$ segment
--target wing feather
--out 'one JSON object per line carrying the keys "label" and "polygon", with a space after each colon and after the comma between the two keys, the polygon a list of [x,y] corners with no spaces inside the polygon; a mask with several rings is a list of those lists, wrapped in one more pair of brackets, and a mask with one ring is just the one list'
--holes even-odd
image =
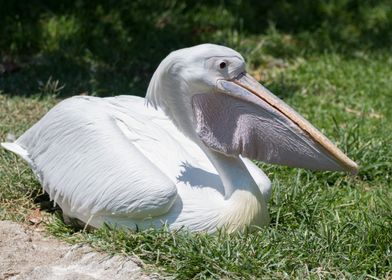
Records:
{"label": "wing feather", "polygon": [[[28,152],[29,159],[44,188],[57,203],[68,205],[71,211],[93,215],[101,214],[106,215],[111,214],[122,215],[132,218],[142,218],[161,215],[167,212],[172,205],[177,195],[177,190],[173,181],[167,176],[151,161],[140,150],[124,132],[125,123],[118,111],[112,108],[107,100],[91,97],[73,97],[60,103],[50,111],[37,123],[20,137],[16,143]],[[146,123],[151,115],[146,115],[144,120]],[[144,126],[145,131],[150,128]],[[131,111],[127,116],[132,116]],[[132,108],[142,110],[142,108]]]}

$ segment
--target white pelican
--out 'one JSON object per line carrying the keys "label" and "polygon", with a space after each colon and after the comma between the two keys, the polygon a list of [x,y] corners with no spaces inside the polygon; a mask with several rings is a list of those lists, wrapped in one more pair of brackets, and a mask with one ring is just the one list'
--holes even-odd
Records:
{"label": "white pelican", "polygon": [[212,232],[223,226],[227,231],[241,230],[247,226],[262,226],[269,223],[267,204],[271,186],[269,179],[250,159],[260,160],[265,162],[312,169],[356,172],[358,166],[338,149],[320,132],[291,108],[246,73],[244,59],[238,52],[223,46],[205,44],[172,52],[161,63],[151,79],[145,99],[134,96],[123,96],[104,98],[77,96],[62,101],[13,143],[2,143],[5,148],[16,153],[29,163],[50,198],[62,208],[64,215],[78,219],[94,227],[99,227],[104,223],[131,228],[161,227],[164,223],[171,228],[183,227],[189,230]]}

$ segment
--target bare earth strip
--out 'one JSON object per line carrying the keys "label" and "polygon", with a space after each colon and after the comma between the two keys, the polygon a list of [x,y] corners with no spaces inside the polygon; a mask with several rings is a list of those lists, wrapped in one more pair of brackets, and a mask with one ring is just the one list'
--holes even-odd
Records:
{"label": "bare earth strip", "polygon": [[64,280],[77,279],[87,280],[92,279],[152,279],[143,274],[141,268],[132,259],[119,256],[111,256],[98,252],[87,246],[73,246],[53,238],[49,237],[26,226],[10,221],[0,221],[0,280],[4,279],[55,280],[60,279]]}

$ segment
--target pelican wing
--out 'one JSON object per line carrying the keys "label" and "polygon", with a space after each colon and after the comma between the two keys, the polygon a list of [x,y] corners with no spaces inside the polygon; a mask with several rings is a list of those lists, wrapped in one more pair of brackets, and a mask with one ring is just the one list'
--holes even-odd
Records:
{"label": "pelican wing", "polygon": [[[127,111],[119,110],[107,99],[102,99],[91,97],[73,97],[62,102],[52,109],[37,123],[20,137],[15,143],[26,152],[23,157],[27,159],[50,197],[61,206],[68,205],[71,213],[83,213],[87,215],[110,215],[114,214],[138,219],[162,215],[170,209],[177,195],[177,190],[175,185],[138,147],[136,143],[146,137],[153,137],[154,130],[144,134],[137,131],[129,131],[130,127],[142,128],[146,132],[150,130],[149,121],[154,117],[150,114],[144,115],[131,108]],[[137,110],[141,111],[145,108],[141,102],[141,98],[133,97],[139,106]],[[116,101],[121,104],[121,99]]]}

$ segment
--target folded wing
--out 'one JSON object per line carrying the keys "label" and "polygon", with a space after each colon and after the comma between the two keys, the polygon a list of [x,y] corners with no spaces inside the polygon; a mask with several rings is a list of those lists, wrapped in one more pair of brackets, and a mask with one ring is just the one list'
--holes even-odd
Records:
{"label": "folded wing", "polygon": [[89,215],[123,215],[130,218],[140,219],[164,214],[169,210],[177,196],[177,190],[175,184],[152,162],[142,153],[126,134],[127,125],[110,105],[102,99],[91,97],[75,97],[63,101],[46,114],[42,119],[20,137],[16,142],[27,154],[28,159],[44,188],[59,205],[65,204],[69,206],[71,212],[77,212]]}

